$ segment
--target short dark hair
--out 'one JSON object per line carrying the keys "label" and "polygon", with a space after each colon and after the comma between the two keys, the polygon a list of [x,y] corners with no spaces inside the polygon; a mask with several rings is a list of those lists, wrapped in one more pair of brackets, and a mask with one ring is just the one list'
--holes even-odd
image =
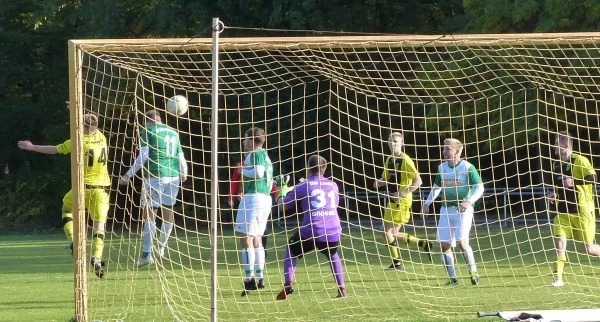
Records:
{"label": "short dark hair", "polygon": [[568,148],[573,148],[573,141],[571,137],[569,135],[567,131],[560,131],[557,136],[557,139],[559,143],[568,143]]}
{"label": "short dark hair", "polygon": [[325,158],[318,155],[313,155],[309,157],[308,162],[308,171],[310,175],[324,175],[327,168],[327,161]]}
{"label": "short dark hair", "polygon": [[262,128],[256,127],[252,127],[245,132],[245,137],[250,138],[252,138],[255,144],[260,146],[264,144],[266,140],[266,136],[265,132]]}
{"label": "short dark hair", "polygon": [[96,115],[87,113],[89,114],[84,115],[83,119],[84,123],[84,127],[88,129],[88,133],[93,133],[97,130],[98,126],[98,119]]}
{"label": "short dark hair", "polygon": [[157,110],[151,109],[153,110],[150,110],[145,113],[146,121],[150,120],[151,121],[155,123],[160,122],[162,121],[159,113]]}

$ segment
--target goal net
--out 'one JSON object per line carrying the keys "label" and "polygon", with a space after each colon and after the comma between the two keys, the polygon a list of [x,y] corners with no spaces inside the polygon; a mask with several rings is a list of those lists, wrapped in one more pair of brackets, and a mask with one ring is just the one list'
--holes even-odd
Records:
{"label": "goal net", "polygon": [[[574,151],[599,165],[600,34],[547,34],[513,35],[324,37],[301,38],[227,38],[226,28],[219,43],[218,112],[218,190],[211,189],[211,139],[212,55],[212,39],[165,39],[72,41],[81,65],[73,66],[72,83],[81,87],[78,107],[98,115],[100,128],[109,141],[109,169],[113,181],[103,257],[106,275],[102,280],[89,273],[86,282],[89,320],[160,321],[202,321],[211,318],[211,264],[217,260],[217,312],[220,320],[338,320],[347,318],[367,320],[419,320],[472,317],[476,311],[581,309],[598,307],[600,300],[600,260],[585,254],[582,244],[569,239],[564,274],[565,287],[549,288],[556,260],[551,224],[555,215],[544,196],[555,184],[552,168],[556,133],[566,130],[574,139]],[[260,127],[267,132],[266,150],[274,165],[274,176],[291,175],[290,185],[306,177],[307,157],[317,153],[328,160],[327,174],[340,188],[339,214],[343,228],[340,249],[348,298],[336,299],[337,289],[327,259],[317,252],[299,258],[294,291],[285,302],[274,300],[282,288],[285,246],[300,224],[302,214],[273,210],[269,221],[265,274],[266,288],[241,297],[244,274],[240,257],[241,247],[233,229],[238,199],[229,207],[230,175],[244,156],[243,141],[246,129]],[[454,249],[459,285],[444,286],[448,277],[436,246],[432,263],[420,247],[398,243],[405,271],[384,271],[393,262],[381,228],[388,197],[384,187],[376,191],[372,185],[382,174],[385,160],[391,153],[387,141],[391,132],[402,132],[405,144],[403,151],[412,158],[424,184],[413,193],[412,218],[400,231],[435,242],[440,203],[436,201],[429,216],[418,215],[441,164],[444,139],[452,137],[464,142],[463,157],[478,169],[485,187],[484,196],[476,203],[470,241],[482,282],[473,287],[459,249]],[[178,131],[189,169],[189,179],[183,184],[175,208],[175,225],[163,257],[154,250],[155,265],[135,268],[142,251],[143,171],[126,186],[116,184],[140,152],[145,112],[157,108],[165,123]],[[187,96],[190,110],[182,116],[165,113],[167,99],[175,95]],[[211,206],[218,207],[217,259],[211,259]],[[218,205],[210,205],[213,194],[218,194]],[[90,259],[80,258],[82,265]]]}

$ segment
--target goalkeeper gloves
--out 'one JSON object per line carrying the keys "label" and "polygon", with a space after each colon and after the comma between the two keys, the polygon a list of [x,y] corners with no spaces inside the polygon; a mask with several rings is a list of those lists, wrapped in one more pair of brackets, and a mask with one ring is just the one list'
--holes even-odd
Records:
{"label": "goalkeeper gloves", "polygon": [[288,184],[290,180],[290,176],[288,175],[281,175],[275,178],[275,180],[276,185],[277,185],[280,196],[285,197],[292,189],[293,191],[293,187],[289,187]]}

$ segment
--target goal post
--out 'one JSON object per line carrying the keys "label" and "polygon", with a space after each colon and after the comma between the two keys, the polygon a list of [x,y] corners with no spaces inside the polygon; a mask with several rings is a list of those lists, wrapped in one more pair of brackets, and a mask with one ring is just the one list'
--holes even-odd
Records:
{"label": "goal post", "polygon": [[[554,216],[545,196],[553,186],[554,140],[559,131],[567,131],[574,140],[574,151],[588,158],[597,170],[600,160],[599,88],[600,33],[290,37],[227,38],[227,27],[213,20],[213,38],[73,40],[69,42],[72,160],[74,203],[75,314],[78,320],[172,320],[307,319],[420,320],[472,316],[476,313],[527,310],[597,309],[600,269],[597,259],[582,252],[581,244],[570,239],[564,272],[566,285],[561,288],[549,288],[556,259],[551,223]],[[286,243],[302,223],[299,214],[272,212],[267,230],[266,288],[242,297],[241,246],[234,233],[237,199],[229,199],[230,175],[244,157],[244,131],[255,126],[266,130],[266,151],[272,161],[275,176],[290,175],[293,184],[306,177],[306,161],[315,153],[328,159],[327,175],[339,185],[341,197],[338,210],[343,229],[339,250],[349,297],[338,300],[328,261],[320,254],[307,254],[298,261],[296,292],[286,301],[274,301],[282,286]],[[472,287],[459,249],[454,251],[460,285],[444,287],[447,276],[437,248],[432,263],[418,246],[399,243],[404,272],[383,271],[391,263],[390,250],[382,232],[382,218],[387,206],[387,191],[373,189],[373,182],[381,177],[385,160],[391,153],[387,143],[391,132],[402,132],[405,153],[412,158],[424,184],[413,193],[412,218],[400,231],[435,242],[440,204],[435,202],[431,214],[424,218],[419,214],[442,161],[444,139],[452,137],[464,142],[463,158],[477,167],[485,187],[484,197],[476,203],[470,239],[482,282]],[[142,252],[144,193],[146,164],[126,187],[116,183],[139,155],[145,113],[156,108],[164,123],[177,131],[189,168],[189,177],[178,193],[173,229],[163,257],[153,248],[154,264],[140,269],[135,265]],[[110,205],[104,242],[105,277],[100,280],[90,271],[83,187],[82,116],[87,112],[96,114],[109,146],[108,165],[111,176]],[[184,95],[189,101],[189,111],[180,117],[166,112],[166,100],[175,95]],[[159,208],[156,235],[164,231],[162,213]]]}

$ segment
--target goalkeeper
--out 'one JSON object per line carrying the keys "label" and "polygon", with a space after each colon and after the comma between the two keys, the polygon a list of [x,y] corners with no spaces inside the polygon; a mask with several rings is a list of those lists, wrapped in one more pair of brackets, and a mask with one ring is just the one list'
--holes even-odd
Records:
{"label": "goalkeeper", "polygon": [[[84,166],[85,198],[85,206],[88,210],[93,223],[92,252],[91,263],[94,268],[95,274],[101,279],[104,275],[103,264],[101,260],[104,246],[105,225],[109,208],[109,200],[110,178],[108,173],[107,160],[108,147],[105,136],[98,129],[98,118],[92,114],[85,114],[83,118],[83,152],[86,156]],[[32,151],[45,154],[66,154],[71,152],[71,141],[70,139],[56,146],[46,145],[35,145],[28,141],[18,141],[18,147],[23,150]],[[73,219],[72,208],[73,192],[71,189],[63,198],[62,216],[63,228],[72,249],[73,233]],[[66,102],[67,108],[71,106]]]}

